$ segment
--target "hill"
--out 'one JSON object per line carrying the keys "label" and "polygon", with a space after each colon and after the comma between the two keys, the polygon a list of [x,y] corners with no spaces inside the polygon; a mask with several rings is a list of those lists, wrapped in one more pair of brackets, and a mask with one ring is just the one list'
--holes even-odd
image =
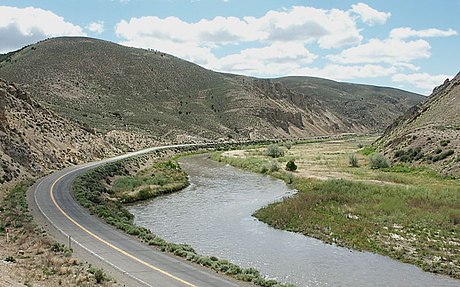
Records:
{"label": "hill", "polygon": [[376,144],[396,161],[418,164],[427,164],[444,173],[449,175],[460,176],[460,73],[451,80],[446,80],[443,85],[436,88],[426,101],[412,108],[390,126]]}
{"label": "hill", "polygon": [[0,79],[0,157],[2,165],[0,171],[0,187],[10,186],[17,181],[43,174],[49,170],[58,169],[71,164],[86,162],[93,159],[106,157],[119,151],[88,128],[65,119],[44,107],[30,97],[31,96],[15,85],[4,81]]}
{"label": "hill", "polygon": [[294,91],[308,96],[314,99],[337,115],[344,121],[351,124],[354,123],[361,125],[363,128],[373,130],[382,130],[382,127],[387,127],[398,117],[407,111],[407,109],[425,100],[425,97],[409,92],[397,89],[359,84],[343,83],[325,79],[310,77],[285,77],[277,80]]}
{"label": "hill", "polygon": [[0,77],[19,83],[39,101],[62,116],[85,124],[103,133],[111,134],[113,138],[123,137],[123,142],[128,144],[141,136],[147,139],[145,143],[159,141],[195,141],[224,139],[292,138],[348,132],[365,132],[382,130],[406,109],[423,100],[423,96],[394,89],[373,87],[307,78],[290,78],[266,80],[214,72],[164,53],[157,51],[131,48],[105,41],[88,38],[62,37],[46,40],[0,57]]}

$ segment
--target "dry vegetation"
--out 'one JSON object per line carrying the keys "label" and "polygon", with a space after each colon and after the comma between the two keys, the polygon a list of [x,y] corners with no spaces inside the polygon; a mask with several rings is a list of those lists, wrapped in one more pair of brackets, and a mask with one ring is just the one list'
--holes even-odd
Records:
{"label": "dry vegetation", "polygon": [[86,127],[69,121],[61,117],[40,105],[25,92],[13,84],[0,80],[0,187],[10,187],[22,180],[44,174],[51,170],[65,167],[72,164],[81,163],[115,154],[120,151],[102,138]]}
{"label": "dry vegetation", "polygon": [[[44,231],[32,222],[32,218],[28,211],[25,196],[26,190],[32,182],[23,182],[9,191],[0,205],[0,286],[96,286],[115,286],[116,284],[99,270],[87,264],[72,256],[72,251],[63,245],[53,241],[46,235]],[[8,242],[6,232],[9,231]]]}
{"label": "dry vegetation", "polygon": [[[272,204],[256,212],[254,216],[275,227],[302,233],[332,243],[360,250],[366,250],[390,256],[396,259],[418,265],[427,271],[446,274],[460,279],[460,254],[458,250],[460,243],[460,187],[457,179],[445,177],[426,167],[413,167],[406,165],[396,165],[386,168],[380,168],[380,163],[371,168],[370,162],[376,153],[374,148],[370,146],[359,147],[376,139],[360,138],[351,140],[329,141],[294,145],[290,149],[284,148],[284,156],[277,158],[276,163],[282,168],[288,160],[294,160],[299,167],[295,173],[265,167],[273,166],[273,159],[265,154],[265,148],[252,149],[215,154],[214,158],[232,165],[257,172],[262,172],[283,179],[299,191],[296,195],[285,199],[281,202]],[[350,155],[355,155],[357,162],[354,167],[350,164]]]}
{"label": "dry vegetation", "polygon": [[391,126],[390,126],[382,137],[377,143],[378,147],[394,160],[420,166],[429,165],[434,169],[439,171],[446,175],[450,175],[460,177],[460,73],[455,78],[438,87],[434,90],[433,94],[428,97],[427,101],[412,108],[402,117]]}

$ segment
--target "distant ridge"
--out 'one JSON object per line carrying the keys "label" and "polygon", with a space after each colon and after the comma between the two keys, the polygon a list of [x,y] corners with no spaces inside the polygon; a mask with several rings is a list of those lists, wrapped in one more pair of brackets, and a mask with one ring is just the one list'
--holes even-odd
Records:
{"label": "distant ridge", "polygon": [[62,37],[46,40],[1,57],[0,68],[0,77],[18,83],[36,99],[64,117],[86,124],[102,133],[120,136],[129,145],[130,141],[141,136],[160,142],[170,141],[174,142],[216,140],[274,138],[292,138],[350,132],[366,132],[381,131],[406,110],[425,99],[420,95],[395,89],[343,83],[308,77],[292,77],[268,80],[214,72],[159,51],[131,48],[106,41],[79,37]]}

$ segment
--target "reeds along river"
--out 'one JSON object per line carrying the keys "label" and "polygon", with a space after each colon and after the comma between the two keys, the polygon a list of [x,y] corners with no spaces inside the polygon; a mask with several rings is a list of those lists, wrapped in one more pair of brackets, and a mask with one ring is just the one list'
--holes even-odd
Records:
{"label": "reeds along river", "polygon": [[446,277],[424,272],[417,267],[399,262],[386,257],[370,253],[352,251],[348,249],[325,244],[320,241],[298,234],[274,229],[252,217],[253,212],[265,205],[293,193],[283,182],[266,176],[246,172],[212,161],[205,156],[184,157],[180,161],[182,168],[189,174],[191,185],[183,191],[155,199],[147,203],[131,206],[130,210],[135,216],[136,224],[149,228],[156,234],[171,242],[189,244],[199,253],[205,255],[213,255],[223,259],[227,259],[244,267],[255,267],[269,277],[302,286],[460,286],[460,281]]}

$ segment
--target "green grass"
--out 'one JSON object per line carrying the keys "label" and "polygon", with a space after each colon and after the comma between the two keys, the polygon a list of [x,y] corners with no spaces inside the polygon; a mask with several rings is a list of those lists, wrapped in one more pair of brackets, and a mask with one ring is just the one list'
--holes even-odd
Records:
{"label": "green grass", "polygon": [[13,187],[7,194],[4,199],[2,203],[0,215],[2,219],[0,223],[0,231],[3,233],[6,227],[20,228],[27,224],[31,223],[33,218],[28,209],[28,205],[26,199],[26,194],[27,190],[34,182],[30,180],[28,180],[20,183]]}
{"label": "green grass", "polygon": [[[245,269],[227,261],[213,256],[205,256],[197,254],[195,250],[190,246],[186,244],[169,243],[154,234],[147,228],[136,226],[133,222],[133,216],[123,205],[120,200],[110,200],[109,197],[114,195],[115,191],[108,190],[104,184],[109,177],[120,176],[126,176],[126,170],[123,165],[128,161],[134,159],[127,159],[127,160],[110,163],[92,170],[80,176],[74,181],[73,190],[76,198],[79,203],[86,208],[93,214],[101,218],[111,225],[131,235],[135,236],[141,241],[151,246],[155,246],[162,251],[171,253],[184,258],[188,261],[193,262],[212,269],[213,270],[247,282],[251,282],[259,286],[270,287],[292,287],[295,285],[287,284],[281,284],[274,280],[264,278],[258,271],[252,268]],[[142,175],[149,174],[153,169],[156,172],[158,168],[169,170],[173,169],[178,170],[177,162],[169,161],[164,161],[141,173]],[[143,178],[125,179],[118,185],[120,189],[132,187],[145,182]]]}
{"label": "green grass", "polygon": [[358,153],[366,156],[371,155],[371,154],[376,152],[376,148],[374,146],[368,145],[370,146],[365,146],[359,150],[358,149]]}
{"label": "green grass", "polygon": [[272,204],[257,211],[255,215],[258,219],[278,228],[302,233],[332,243],[360,250],[365,250],[387,255],[399,260],[421,266],[425,271],[440,272],[460,279],[460,253],[454,251],[460,243],[460,187],[456,186],[433,188],[413,186],[386,185],[340,180],[317,181],[295,177],[293,187],[299,190],[298,194],[281,202]]}
{"label": "green grass", "polygon": [[[355,249],[374,252],[417,265],[428,271],[449,275],[460,279],[460,253],[455,251],[460,244],[460,187],[456,179],[442,175],[427,167],[415,167],[404,164],[378,169],[371,169],[368,165],[352,168],[347,163],[347,154],[338,154],[328,170],[336,170],[360,181],[346,180],[332,180],[322,181],[301,177],[299,173],[273,172],[263,172],[283,180],[299,191],[299,193],[280,202],[272,204],[256,212],[254,216],[274,227],[304,234],[331,243]],[[261,172],[261,167],[266,164],[266,159],[259,154],[245,158],[227,157],[221,153],[216,153],[211,158],[254,172]],[[311,156],[303,158],[302,153],[297,151],[300,161],[314,161],[319,167],[323,157],[322,153],[315,160]],[[370,155],[374,154],[374,149],[366,146],[357,153]],[[368,156],[364,156],[361,161],[369,161]]]}
{"label": "green grass", "polygon": [[149,168],[143,170],[134,176],[126,175],[117,178],[112,186],[112,190],[115,197],[119,198],[122,203],[130,203],[142,200],[146,200],[161,195],[181,190],[189,185],[187,174],[182,170],[177,162],[173,160],[165,160],[167,161],[156,163]]}

